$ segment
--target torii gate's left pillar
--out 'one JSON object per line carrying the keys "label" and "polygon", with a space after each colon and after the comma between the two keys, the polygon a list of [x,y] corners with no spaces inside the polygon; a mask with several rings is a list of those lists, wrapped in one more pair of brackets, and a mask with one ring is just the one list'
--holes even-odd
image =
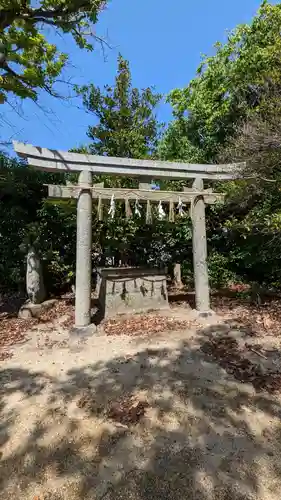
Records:
{"label": "torii gate's left pillar", "polygon": [[77,232],[76,255],[76,276],[75,299],[75,327],[85,327],[91,324],[91,286],[92,264],[91,254],[92,246],[92,194],[91,190],[92,184],[92,173],[87,171],[82,171],[79,176],[79,184],[81,187],[77,202]]}

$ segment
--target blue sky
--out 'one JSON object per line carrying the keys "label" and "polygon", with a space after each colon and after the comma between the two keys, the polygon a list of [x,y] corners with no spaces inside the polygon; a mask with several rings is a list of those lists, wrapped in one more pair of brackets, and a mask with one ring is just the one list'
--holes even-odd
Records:
{"label": "blue sky", "polygon": [[[154,84],[158,92],[166,94],[173,88],[185,86],[194,75],[202,53],[211,53],[213,44],[218,40],[224,41],[226,34],[226,30],[234,28],[239,23],[249,22],[256,12],[260,4],[260,0],[177,0],[173,2],[166,0],[112,0],[96,26],[97,33],[107,39],[112,48],[105,51],[105,58],[99,45],[94,54],[79,50],[70,39],[59,40],[59,49],[70,52],[70,63],[66,73],[76,83],[92,82],[100,86],[113,82],[116,72],[116,59],[119,52],[130,61],[134,86],[143,88]],[[47,147],[67,150],[87,142],[87,125],[93,122],[93,118],[83,110],[81,104],[78,100],[63,102],[42,94],[38,106],[30,102],[25,102],[20,106],[19,114],[8,106],[3,106],[5,121],[1,131],[2,140],[12,138]],[[160,120],[167,122],[171,117],[171,108],[163,102],[159,107],[158,115]]]}

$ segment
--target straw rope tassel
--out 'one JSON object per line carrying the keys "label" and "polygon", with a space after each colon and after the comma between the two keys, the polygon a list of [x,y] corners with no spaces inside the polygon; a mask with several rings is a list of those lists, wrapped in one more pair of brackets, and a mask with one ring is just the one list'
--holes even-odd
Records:
{"label": "straw rope tassel", "polygon": [[98,220],[101,221],[103,220],[103,206],[102,199],[103,198],[99,197],[98,202],[98,206],[97,210],[98,216]]}
{"label": "straw rope tassel", "polygon": [[146,222],[147,224],[151,224],[152,222],[152,212],[150,200],[147,200],[146,215]]}
{"label": "straw rope tassel", "polygon": [[128,218],[132,217],[132,212],[129,200],[127,199],[125,199],[125,211],[126,219],[130,219]]}
{"label": "straw rope tassel", "polygon": [[174,202],[170,200],[169,205],[169,220],[170,222],[174,222],[175,221],[174,206]]}

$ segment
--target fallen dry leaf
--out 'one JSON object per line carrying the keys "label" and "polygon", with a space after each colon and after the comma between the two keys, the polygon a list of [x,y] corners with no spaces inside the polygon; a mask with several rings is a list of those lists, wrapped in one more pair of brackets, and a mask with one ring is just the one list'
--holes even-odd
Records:
{"label": "fallen dry leaf", "polygon": [[116,401],[108,401],[106,402],[96,401],[95,395],[88,391],[83,394],[79,399],[77,403],[78,407],[87,411],[97,416],[111,419],[120,424],[126,426],[136,424],[144,416],[146,408],[149,406],[147,402],[133,399],[132,397],[126,396],[121,397]]}
{"label": "fallen dry leaf", "polygon": [[120,335],[139,336],[147,335],[190,328],[192,322],[188,321],[183,321],[169,317],[162,316],[154,314],[141,314],[128,317],[122,317],[105,321],[103,326],[104,332],[108,335]]}
{"label": "fallen dry leaf", "polygon": [[112,403],[108,410],[107,414],[108,418],[112,419],[123,425],[136,424],[144,416],[146,408],[147,408],[149,403],[142,401],[133,402],[129,400],[121,400],[115,403]]}
{"label": "fallen dry leaf", "polygon": [[263,317],[263,325],[265,329],[273,328],[271,327],[274,325],[274,321],[268,316],[270,315],[267,315]]}
{"label": "fallen dry leaf", "polygon": [[[12,317],[10,314],[2,316],[0,320],[0,362],[12,356],[11,348],[15,345],[25,341],[27,332],[34,327],[50,323],[50,329],[52,329],[59,318],[66,315],[66,318],[63,322],[63,326],[67,328],[74,323],[74,306],[67,300],[60,300],[53,308],[46,311],[41,315],[39,319],[35,318],[27,319],[21,319],[17,317],[17,311],[14,311]],[[7,308],[10,306],[7,303]]]}
{"label": "fallen dry leaf", "polygon": [[254,336],[266,336],[270,335],[277,336],[281,336],[281,326],[280,319],[281,299],[270,299],[258,306],[245,299],[241,299],[225,297],[217,297],[212,297],[212,307],[220,316],[224,316],[229,318],[239,327],[247,330],[248,334]]}
{"label": "fallen dry leaf", "polygon": [[[209,355],[214,359],[225,369],[227,373],[231,374],[239,381],[245,383],[251,383],[256,390],[259,391],[265,390],[270,393],[280,392],[281,388],[281,372],[270,370],[265,371],[259,364],[254,363],[247,358],[247,352],[243,351],[239,348],[237,340],[226,335],[225,336],[213,337],[202,345],[201,350]],[[260,346],[251,346],[251,348],[260,349]]]}

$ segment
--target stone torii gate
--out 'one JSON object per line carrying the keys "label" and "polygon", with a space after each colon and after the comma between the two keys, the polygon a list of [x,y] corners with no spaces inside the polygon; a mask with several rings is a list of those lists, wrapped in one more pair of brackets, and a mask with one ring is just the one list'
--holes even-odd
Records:
{"label": "stone torii gate", "polygon": [[[35,168],[51,172],[80,172],[78,186],[68,185],[48,185],[48,193],[50,197],[61,198],[77,197],[77,233],[76,264],[75,327],[85,327],[89,325],[91,320],[91,276],[92,266],[91,257],[92,235],[92,199],[110,199],[114,193],[115,199],[121,199],[128,203],[131,200],[144,200],[148,202],[169,202],[171,208],[180,198],[182,203],[191,203],[194,276],[196,303],[196,309],[201,316],[210,314],[210,300],[207,263],[207,248],[205,214],[205,204],[212,204],[223,200],[224,195],[220,193],[215,193],[210,189],[204,189],[204,180],[211,181],[226,181],[239,177],[238,170],[242,164],[214,165],[206,165],[159,161],[118,158],[85,154],[80,154],[47,149],[13,141],[14,150],[21,157],[27,159],[28,165]],[[92,180],[92,174],[117,175],[140,178],[139,189],[122,189],[104,188],[101,184],[93,185]],[[185,188],[183,192],[169,191],[152,191],[149,183],[152,179],[185,180],[193,181],[192,188]]]}

